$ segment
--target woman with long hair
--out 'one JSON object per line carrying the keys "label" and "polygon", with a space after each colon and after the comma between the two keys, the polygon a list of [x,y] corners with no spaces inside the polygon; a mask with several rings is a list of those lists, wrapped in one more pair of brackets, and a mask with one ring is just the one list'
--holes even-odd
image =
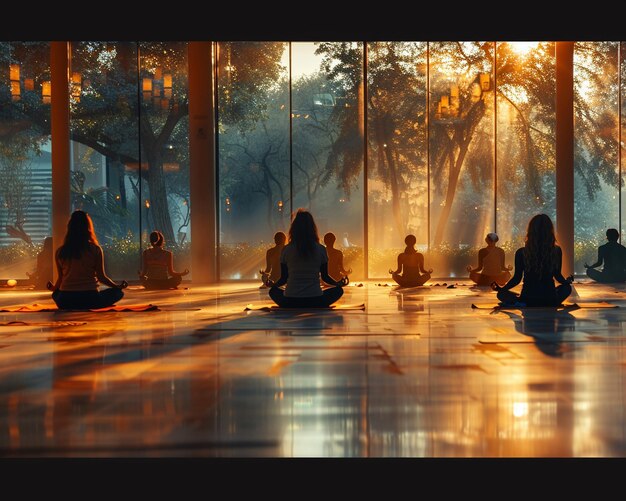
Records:
{"label": "woman with long hair", "polygon": [[[289,242],[282,251],[280,260],[281,268],[281,275],[277,282],[267,279],[266,284],[270,289],[269,294],[273,301],[283,308],[319,308],[328,307],[339,299],[343,294],[342,287],[348,284],[347,276],[338,281],[328,276],[328,257],[325,247],[320,244],[318,232],[315,222],[311,213],[303,209],[298,209],[292,222],[289,232]],[[320,276],[325,283],[334,286],[322,291],[320,284]],[[279,287],[286,285],[284,290]]]}
{"label": "woman with long hair", "polygon": [[139,273],[140,279],[145,288],[155,290],[176,289],[181,282],[183,277],[189,273],[188,268],[181,272],[175,271],[173,265],[173,252],[163,249],[165,241],[164,236],[160,231],[153,231],[150,235],[150,240],[152,247],[143,251],[142,260],[143,265],[142,269]]}
{"label": "woman with long hair", "polygon": [[[49,288],[53,291],[52,298],[60,309],[95,309],[104,308],[112,305],[124,296],[123,289],[128,285],[126,281],[117,284],[106,275],[104,268],[104,256],[95,234],[92,220],[88,214],[81,210],[77,210],[72,213],[67,226],[67,231],[63,245],[58,248],[55,255],[55,260],[58,272],[58,277],[55,285],[49,284]],[[111,288],[102,291],[98,291],[98,281]]]}
{"label": "woman with long hair", "polygon": [[395,271],[390,269],[389,272],[394,280],[402,287],[412,287],[421,286],[429,280],[433,271],[432,269],[424,270],[424,256],[415,249],[417,239],[414,235],[410,234],[405,237],[406,248],[403,253],[399,254],[397,258],[397,268]]}
{"label": "woman with long hair", "polygon": [[[564,278],[561,273],[562,257],[562,249],[557,245],[552,220],[545,214],[540,214],[533,217],[528,224],[525,246],[517,250],[515,254],[515,275],[501,288],[496,282],[492,283],[492,288],[498,292],[497,296],[500,301],[506,305],[529,306],[558,306],[571,294],[573,277]],[[523,276],[523,287],[520,295],[514,293],[509,290],[519,284]],[[555,288],[555,278],[561,285]]]}

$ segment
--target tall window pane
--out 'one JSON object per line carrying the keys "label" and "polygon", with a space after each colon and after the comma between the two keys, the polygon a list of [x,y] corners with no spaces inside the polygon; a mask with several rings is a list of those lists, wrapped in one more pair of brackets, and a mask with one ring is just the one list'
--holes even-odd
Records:
{"label": "tall window pane", "polygon": [[91,215],[100,244],[104,248],[106,270],[109,275],[116,278],[134,279],[140,266],[139,203],[141,186],[139,177],[137,44],[129,42],[73,42],[71,48],[70,85],[71,183],[72,209],[83,209]]}
{"label": "tall window pane", "polygon": [[369,274],[371,278],[388,277],[388,269],[396,266],[396,255],[404,249],[404,239],[407,234],[414,234],[417,239],[417,246],[423,253],[428,247],[428,187],[426,109],[426,74],[427,44],[423,42],[370,42],[368,46],[367,74],[368,78],[367,112],[368,124],[368,192]]}
{"label": "tall window pane", "polygon": [[155,230],[161,231],[165,238],[165,245],[174,252],[174,266],[180,271],[190,267],[190,214],[191,208],[189,178],[189,147],[187,44],[186,42],[146,42],[140,44],[141,115],[139,122],[141,154],[141,216],[142,247],[149,246],[149,233]]}
{"label": "tall window pane", "polygon": [[292,162],[294,198],[294,210],[300,207],[308,208],[314,214],[321,239],[326,232],[334,232],[336,239],[335,247],[341,249],[344,254],[344,266],[353,270],[352,279],[362,279],[364,275],[363,262],[363,102],[362,96],[363,48],[361,43],[351,42],[340,43],[324,42],[320,43],[292,43]]}
{"label": "tall window pane", "polygon": [[493,119],[494,113],[493,42],[434,42],[430,45],[430,132],[431,252],[425,266],[434,268],[434,276],[466,276],[465,267],[474,259],[478,248],[483,242],[486,233],[494,229],[494,168]]}
{"label": "tall window pane", "polygon": [[618,42],[576,42],[574,50],[574,102],[575,124],[574,136],[575,146],[574,157],[575,179],[575,273],[585,274],[584,262],[591,264],[597,259],[597,246],[606,242],[605,232],[609,228],[619,229],[619,180],[617,155],[618,115]]}
{"label": "tall window pane", "polygon": [[0,42],[0,278],[8,279],[27,280],[28,274],[36,270],[36,254],[42,250],[44,238],[51,236],[51,162],[50,133],[50,88],[49,44],[45,42]]}
{"label": "tall window pane", "polygon": [[535,214],[546,213],[556,222],[555,166],[556,162],[556,75],[554,42],[503,42],[497,44],[497,229],[500,240],[498,244],[506,250],[507,264],[513,265],[515,250],[523,245],[528,222]]}
{"label": "tall window pane", "polygon": [[268,247],[273,245],[273,234],[277,231],[285,231],[289,227],[290,187],[289,158],[289,91],[287,42],[223,42],[218,45],[218,125],[219,165],[219,253],[220,273],[221,279],[251,279],[257,277]]}

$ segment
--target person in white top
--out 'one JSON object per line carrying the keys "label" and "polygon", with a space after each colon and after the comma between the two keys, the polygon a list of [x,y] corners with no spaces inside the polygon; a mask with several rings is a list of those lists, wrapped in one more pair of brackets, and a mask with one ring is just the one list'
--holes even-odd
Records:
{"label": "person in white top", "polygon": [[[104,308],[112,305],[124,296],[123,289],[127,287],[127,282],[116,283],[107,276],[104,269],[104,256],[95,234],[92,220],[87,213],[81,210],[77,210],[72,213],[67,226],[67,231],[63,245],[57,249],[55,256],[58,273],[58,277],[55,285],[48,281],[48,288],[53,291],[52,298],[60,309],[95,309]],[[99,281],[111,288],[101,291],[97,290]]]}
{"label": "person in white top", "polygon": [[[268,278],[265,283],[270,289],[269,294],[273,301],[281,307],[290,308],[319,308],[328,307],[338,300],[343,294],[342,287],[348,284],[349,280],[345,277],[338,281],[328,276],[328,257],[325,247],[319,243],[319,234],[311,212],[299,208],[292,222],[289,232],[289,242],[282,251],[280,260],[281,266],[281,277],[275,282]],[[322,291],[320,284],[320,275],[324,282],[332,286]],[[285,285],[285,290],[280,288]]]}
{"label": "person in white top", "polygon": [[469,273],[469,278],[479,286],[489,286],[494,282],[501,286],[507,283],[511,276],[510,270],[513,269],[511,265],[505,266],[505,254],[503,249],[495,245],[499,239],[498,235],[492,232],[487,234],[485,240],[487,247],[480,249],[478,255],[478,264],[475,269],[470,265],[466,266]]}

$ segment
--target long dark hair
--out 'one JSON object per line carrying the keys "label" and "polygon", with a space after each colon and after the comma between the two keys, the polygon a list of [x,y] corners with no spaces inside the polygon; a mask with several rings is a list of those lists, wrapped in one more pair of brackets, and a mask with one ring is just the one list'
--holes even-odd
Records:
{"label": "long dark hair", "polygon": [[554,274],[556,263],[556,240],[553,223],[548,215],[544,214],[540,214],[533,217],[528,224],[526,240],[524,250],[524,260],[526,271],[537,273],[540,277]]}
{"label": "long dark hair", "polygon": [[68,222],[66,234],[63,245],[59,248],[58,255],[61,260],[79,259],[88,249],[90,244],[99,245],[90,216],[85,212],[81,210],[75,210],[72,214]]}
{"label": "long dark hair", "polygon": [[406,247],[404,252],[407,253],[415,253],[416,251],[415,247],[417,240],[415,236],[411,234],[410,234],[405,237],[405,241]]}
{"label": "long dark hair", "polygon": [[294,243],[299,254],[303,256],[307,256],[312,254],[315,248],[315,244],[319,242],[319,236],[317,227],[311,213],[304,209],[300,208],[297,211],[289,229],[289,239],[290,243]]}

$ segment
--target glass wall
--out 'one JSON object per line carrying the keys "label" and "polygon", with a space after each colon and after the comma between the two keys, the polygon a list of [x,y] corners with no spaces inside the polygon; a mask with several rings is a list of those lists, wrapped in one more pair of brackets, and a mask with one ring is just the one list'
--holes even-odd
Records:
{"label": "glass wall", "polygon": [[430,186],[430,239],[431,251],[425,267],[434,267],[433,276],[466,276],[465,267],[475,260],[476,249],[489,231],[494,231],[495,216],[494,197],[494,107],[493,42],[435,42],[429,44],[430,102],[429,118]]}
{"label": "glass wall", "polygon": [[17,279],[19,284],[29,280],[28,274],[35,271],[37,254],[42,251],[44,238],[51,236],[51,162],[50,135],[50,48],[47,42],[0,42],[0,277],[6,279]]}
{"label": "glass wall", "polygon": [[[139,73],[141,88],[141,112],[139,116],[141,191],[140,205],[141,237],[142,248],[149,245],[149,233],[157,229],[163,233],[166,244],[174,253],[174,267],[178,270],[191,269],[191,238],[190,217],[192,205],[190,197],[189,143],[187,42],[142,42],[139,46]],[[184,278],[193,280],[193,273]]]}
{"label": "glass wall", "polygon": [[620,189],[618,157],[619,90],[618,83],[618,42],[576,42],[574,52],[574,102],[575,124],[574,136],[575,144],[574,158],[575,178],[575,273],[585,274],[584,263],[592,264],[597,259],[597,246],[606,243],[605,231],[609,228],[619,229],[620,203],[619,197]]}
{"label": "glass wall", "polygon": [[107,271],[112,277],[134,279],[140,266],[140,250],[149,245],[148,234],[157,229],[164,234],[167,247],[174,251],[176,268],[189,267],[189,223],[190,211],[188,145],[186,43],[72,42],[70,79],[71,175],[72,208],[86,210],[93,219],[98,238],[104,250]]}
{"label": "glass wall", "polygon": [[[321,233],[333,232],[354,280],[387,277],[406,234],[413,233],[435,277],[464,277],[488,231],[496,231],[511,263],[513,251],[523,243],[527,222],[535,214],[545,212],[555,220],[556,79],[555,42],[370,42],[219,42],[216,57],[216,94],[219,270],[221,279],[256,279],[275,232],[288,230],[291,212],[301,206],[313,211]],[[187,80],[187,42],[75,42],[71,44],[70,74],[71,180],[72,207],[89,211],[106,254],[107,271],[115,278],[134,279],[150,232],[158,228],[175,254],[177,268],[189,267],[190,221]],[[45,237],[51,234],[50,90],[49,43],[1,42],[0,51],[0,278],[27,279]],[[597,246],[604,242],[606,228],[622,229],[620,143],[624,82],[624,57],[621,42],[576,42],[574,60],[575,156],[575,272],[583,275],[585,262],[595,261]]]}
{"label": "glass wall", "polygon": [[353,271],[351,277],[358,280],[364,278],[363,243],[364,218],[363,169],[363,44],[356,43],[292,43],[291,49],[292,115],[292,149],[293,167],[292,176],[294,203],[294,210],[300,207],[307,208],[314,214],[321,239],[329,231],[337,237],[334,246],[344,252],[344,267]]}
{"label": "glass wall", "polygon": [[514,265],[514,251],[524,245],[528,221],[536,214],[545,213],[556,223],[556,64],[554,42],[498,42],[497,47],[497,126],[496,130],[497,138],[496,160],[497,188],[496,224],[500,240],[498,244],[506,250],[507,264]]}
{"label": "glass wall", "polygon": [[291,201],[290,178],[290,129],[289,60],[288,43],[230,42],[218,44],[218,71],[217,80],[219,171],[219,253],[220,275],[222,279],[248,279],[258,277],[258,269],[264,266],[265,251],[273,242],[274,232],[288,230]]}
{"label": "glass wall", "polygon": [[428,249],[428,177],[426,112],[427,100],[427,44],[423,42],[370,42],[368,46],[367,124],[368,130],[368,197],[369,277],[386,277],[388,269],[396,266],[396,255],[404,250],[404,239],[407,234],[414,234],[417,239],[417,247],[422,253]]}

